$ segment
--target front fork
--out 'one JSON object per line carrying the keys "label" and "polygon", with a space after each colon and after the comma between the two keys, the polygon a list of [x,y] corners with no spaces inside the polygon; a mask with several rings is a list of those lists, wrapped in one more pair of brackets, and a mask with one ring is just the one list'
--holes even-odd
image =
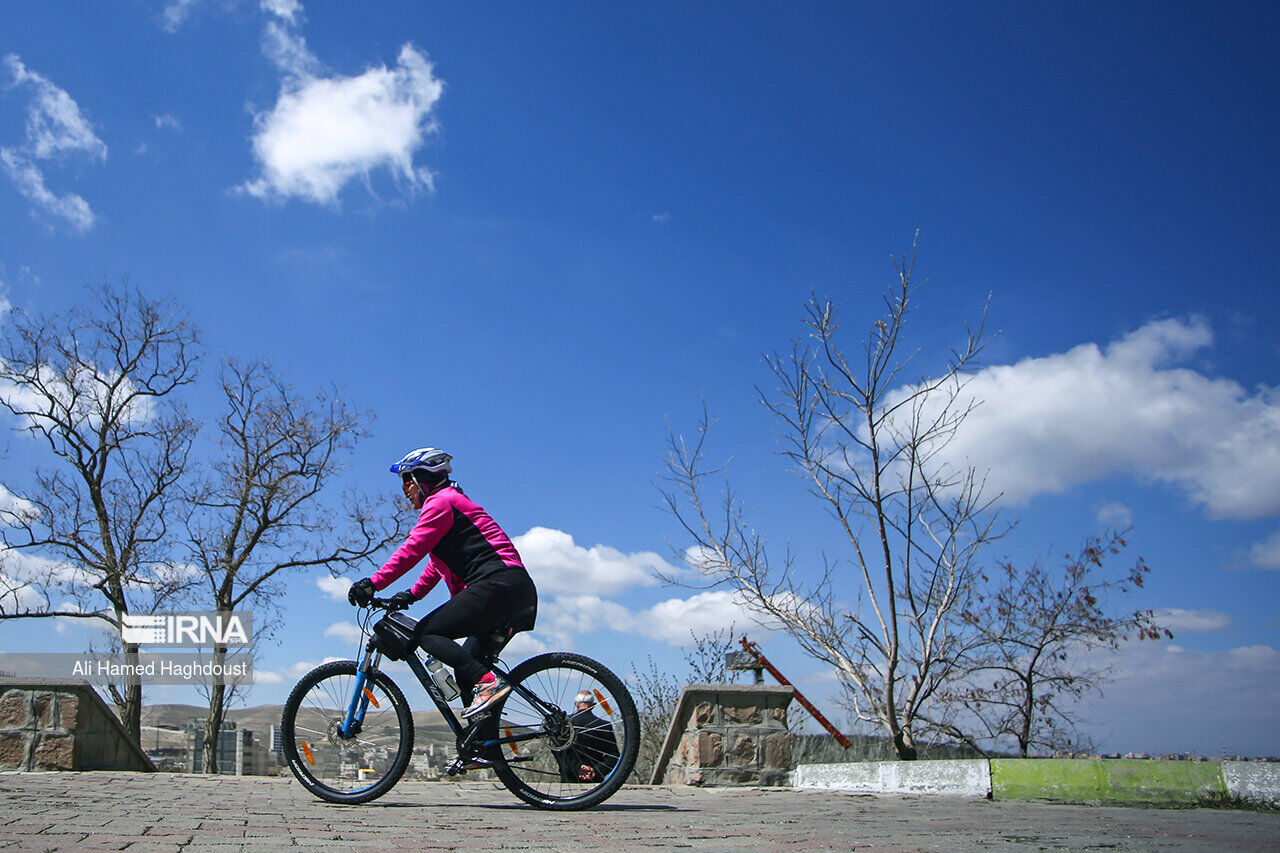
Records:
{"label": "front fork", "polygon": [[375,648],[375,644],[371,641],[368,645],[357,671],[355,686],[340,733],[344,737],[353,737],[359,734],[371,696],[370,692],[365,687],[367,681],[377,669],[383,653]]}

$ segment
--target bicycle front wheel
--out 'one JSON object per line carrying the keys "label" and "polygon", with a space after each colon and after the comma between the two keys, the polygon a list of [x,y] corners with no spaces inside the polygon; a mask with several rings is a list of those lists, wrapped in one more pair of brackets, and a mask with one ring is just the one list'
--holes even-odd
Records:
{"label": "bicycle front wheel", "polygon": [[[321,665],[306,675],[293,690],[285,704],[282,719],[283,752],[292,771],[305,788],[318,797],[335,803],[356,804],[371,801],[388,791],[403,775],[412,754],[414,730],[410,708],[399,688],[382,672],[375,671],[363,684],[357,696],[358,668],[355,661],[338,661]],[[353,735],[342,735],[341,730],[353,700],[364,707],[364,718]]]}
{"label": "bicycle front wheel", "polygon": [[519,798],[539,808],[555,810],[585,809],[601,803],[618,790],[634,768],[639,742],[639,720],[634,703],[622,680],[600,663],[578,654],[559,652],[537,656],[516,667],[509,676],[513,689],[486,719],[485,740],[494,745],[487,751],[499,780]]}

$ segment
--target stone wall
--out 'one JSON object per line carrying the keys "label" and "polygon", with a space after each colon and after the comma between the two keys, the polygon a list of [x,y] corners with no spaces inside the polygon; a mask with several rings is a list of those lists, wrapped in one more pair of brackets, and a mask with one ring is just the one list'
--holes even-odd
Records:
{"label": "stone wall", "polygon": [[0,770],[126,770],[151,771],[155,769],[150,760],[127,736],[117,717],[86,682],[60,679],[0,678]]}
{"label": "stone wall", "polygon": [[789,686],[689,685],[682,692],[650,784],[717,786],[748,785],[787,786],[791,762],[791,737],[786,727],[787,708],[795,693]]}

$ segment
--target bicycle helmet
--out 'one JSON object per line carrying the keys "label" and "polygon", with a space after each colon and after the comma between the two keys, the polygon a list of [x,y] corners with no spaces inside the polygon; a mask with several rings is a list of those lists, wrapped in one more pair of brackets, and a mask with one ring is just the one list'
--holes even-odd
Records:
{"label": "bicycle helmet", "polygon": [[584,690],[578,693],[575,698],[575,704],[579,704],[596,705],[596,699],[590,691]]}
{"label": "bicycle helmet", "polygon": [[402,475],[415,472],[423,472],[439,475],[450,474],[452,470],[450,463],[452,457],[447,453],[439,449],[431,447],[414,449],[390,467],[390,472]]}

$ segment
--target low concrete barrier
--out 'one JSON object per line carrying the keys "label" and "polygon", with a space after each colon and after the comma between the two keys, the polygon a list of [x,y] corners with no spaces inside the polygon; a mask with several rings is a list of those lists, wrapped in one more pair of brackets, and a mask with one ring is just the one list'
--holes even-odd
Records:
{"label": "low concrete barrier", "polygon": [[1280,763],[1270,762],[1255,762],[1223,761],[1222,770],[1227,792],[1231,795],[1238,798],[1280,806]]}
{"label": "low concrete barrier", "polygon": [[989,763],[985,760],[920,760],[916,761],[863,762],[820,765],[800,765],[792,775],[793,787],[844,790],[872,793],[933,794],[978,797],[991,797],[992,785]]}
{"label": "low concrete barrier", "polygon": [[1231,761],[1207,762],[1118,759],[995,759],[981,760],[889,761],[799,765],[790,777],[793,787],[887,794],[933,794],[1015,800],[1040,800],[1071,803],[1190,805],[1228,795],[1240,799],[1280,806],[1280,763]]}
{"label": "low concrete barrier", "polygon": [[993,797],[997,799],[1029,799],[1097,803],[1139,803],[1190,804],[1215,795],[1221,796],[1227,792],[1220,766],[1214,763],[1110,759],[991,759]]}

